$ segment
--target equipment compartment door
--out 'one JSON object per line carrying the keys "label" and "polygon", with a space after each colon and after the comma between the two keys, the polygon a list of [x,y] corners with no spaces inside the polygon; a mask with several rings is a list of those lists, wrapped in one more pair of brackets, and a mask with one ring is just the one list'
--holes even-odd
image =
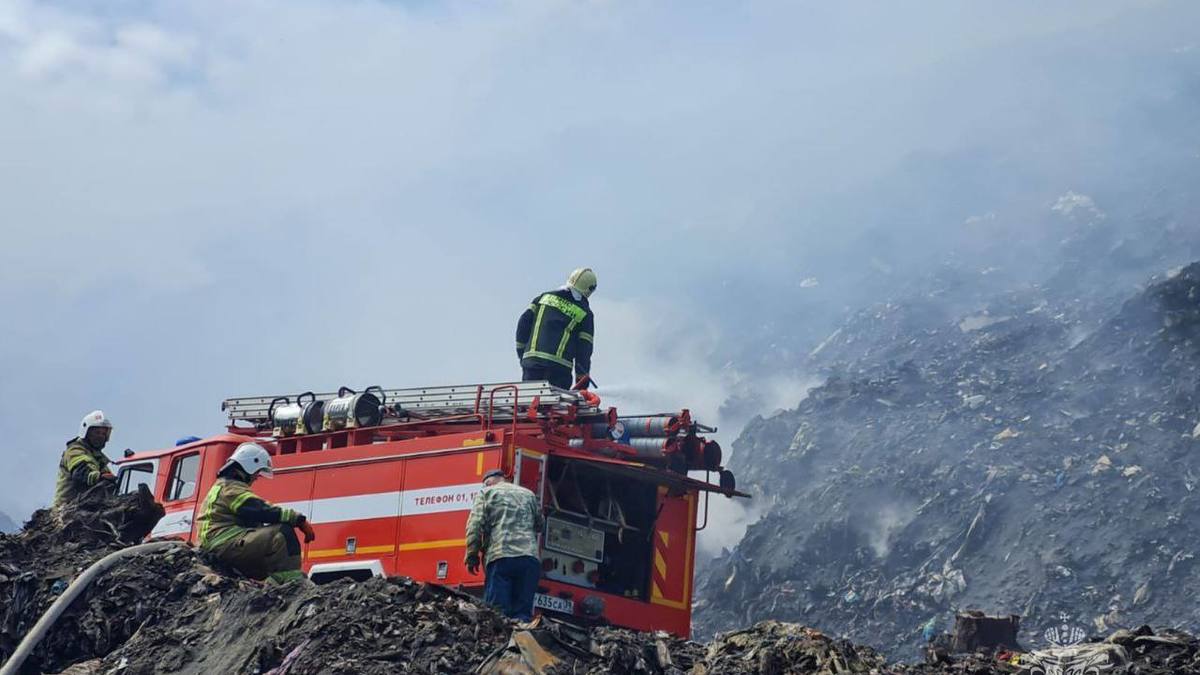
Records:
{"label": "equipment compartment door", "polygon": [[651,603],[690,612],[692,577],[694,573],[694,555],[696,512],[698,495],[694,491],[673,497],[667,488],[660,486],[657,497],[659,514],[657,518],[653,539],[653,566],[651,584]]}
{"label": "equipment compartment door", "polygon": [[318,538],[306,547],[306,561],[312,563],[346,560],[379,559],[388,570],[396,552],[396,541],[404,467],[401,461],[393,460],[316,469],[313,485],[310,517]]}
{"label": "equipment compartment door", "polygon": [[447,584],[481,584],[484,577],[467,574],[463,561],[465,554],[465,527],[475,497],[482,489],[481,476],[488,470],[499,466],[501,450],[494,448],[475,450],[469,448],[441,455],[408,459],[405,472],[399,536],[397,573],[419,580]]}
{"label": "equipment compartment door", "polygon": [[530,449],[518,448],[516,455],[513,482],[530,490],[536,495],[540,503],[544,503],[546,459],[544,454]]}

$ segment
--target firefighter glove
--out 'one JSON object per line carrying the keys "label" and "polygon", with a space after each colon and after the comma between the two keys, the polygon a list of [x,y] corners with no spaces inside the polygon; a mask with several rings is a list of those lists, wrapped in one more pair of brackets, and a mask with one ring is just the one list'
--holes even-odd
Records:
{"label": "firefighter glove", "polygon": [[303,515],[298,517],[296,525],[304,534],[304,543],[310,543],[315,540],[315,533],[311,525]]}

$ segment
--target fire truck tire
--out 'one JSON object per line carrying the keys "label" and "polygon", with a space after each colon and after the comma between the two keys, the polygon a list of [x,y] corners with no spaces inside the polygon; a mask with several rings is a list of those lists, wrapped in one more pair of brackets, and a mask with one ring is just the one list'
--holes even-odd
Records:
{"label": "fire truck tire", "polygon": [[152,553],[178,546],[187,545],[182,541],[161,541],[137,545],[114,552],[94,563],[77,578],[70,585],[55,601],[23,639],[9,659],[0,670],[0,675],[16,675],[29,655],[62,614],[69,608],[73,601],[87,589],[93,581],[104,573],[117,562],[125,558]]}

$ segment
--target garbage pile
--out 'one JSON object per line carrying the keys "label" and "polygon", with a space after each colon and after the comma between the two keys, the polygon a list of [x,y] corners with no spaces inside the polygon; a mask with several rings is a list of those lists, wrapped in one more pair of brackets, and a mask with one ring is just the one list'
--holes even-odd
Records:
{"label": "garbage pile", "polygon": [[[58,620],[25,663],[21,672],[84,675],[118,672],[127,675],[158,673],[249,673],[305,675],[319,673],[595,673],[670,675],[709,673],[810,672],[808,664],[858,662],[855,648],[800,627],[766,626],[732,634],[708,646],[658,633],[640,633],[604,626],[585,629],[545,617],[532,626],[518,625],[465,593],[404,578],[374,579],[359,583],[346,579],[319,586],[300,580],[281,585],[258,582],[222,573],[192,547],[180,545],[125,559],[97,578]],[[19,534],[0,536],[0,596],[3,600],[3,622],[0,626],[0,661],[6,661],[24,636],[68,585],[95,561],[140,539],[162,515],[138,495],[91,500],[76,508],[38,511]]]}
{"label": "garbage pile", "polygon": [[[728,635],[707,646],[661,633],[640,633],[604,626],[585,629],[545,617],[532,626],[518,625],[463,592],[402,578],[369,580],[359,584],[347,579],[320,586],[301,580],[281,585],[263,583],[220,573],[193,548],[180,545],[129,558],[98,578],[56,623],[23,666],[22,672],[85,675],[116,672],[128,675],[159,673],[249,673],[305,675],[319,673],[535,674],[560,673],[676,675],[718,673],[816,673],[827,664],[877,667],[884,662],[877,656],[803,627],[768,624]],[[145,508],[138,494],[56,512],[38,511],[20,534],[0,536],[0,593],[5,611],[0,632],[0,660],[6,661],[22,638],[61,592],[92,562],[131,543],[120,527]]]}
{"label": "garbage pile", "polygon": [[811,355],[811,364],[829,375],[796,409],[753,420],[734,445],[733,466],[741,483],[764,502],[766,515],[749,528],[741,543],[705,567],[698,582],[696,625],[701,636],[769,619],[813,625],[881,650],[893,658],[917,659],[931,637],[947,629],[957,610],[972,608],[1022,616],[1020,641],[1034,649],[1152,623],[1193,631],[1200,627],[1200,609],[1189,592],[1200,580],[1200,531],[1193,527],[1200,511],[1200,262],[1165,274],[1120,303],[1082,295],[1069,277],[994,294],[982,305],[950,310],[935,293],[915,300],[890,302],[854,316]]}
{"label": "garbage pile", "polygon": [[[1106,641],[1059,650],[1025,653],[980,650],[972,654],[938,653],[918,665],[889,664],[879,652],[801,625],[770,621],[719,635],[707,645],[658,633],[640,633],[609,627],[583,628],[544,616],[530,625],[516,624],[470,596],[450,589],[403,579],[340,580],[320,587],[301,579],[277,586],[218,573],[192,547],[179,545],[127,559],[99,578],[57,622],[20,672],[80,675],[175,673],[256,673],[264,675],[305,675],[347,673],[393,673],[510,675],[829,675],[837,673],[1033,673],[1053,664],[1120,664],[1112,673],[1200,673],[1200,642],[1183,633],[1142,629],[1117,632]],[[115,514],[111,508],[58,513],[38,512],[21,533],[0,537],[0,596],[5,600],[0,659],[7,660],[19,640],[70,580],[97,558],[121,547],[119,528],[100,524]],[[75,542],[60,539],[67,531],[88,534]],[[117,509],[137,511],[136,497]]]}
{"label": "garbage pile", "polygon": [[[57,511],[46,509],[35,512],[23,531],[9,535],[0,534],[0,597],[3,601],[0,617],[0,657],[7,659],[23,636],[81,570],[106,554],[143,539],[163,515],[162,507],[155,503],[148,491],[144,490],[114,499],[100,491],[92,491],[77,503]],[[43,643],[44,663],[49,670],[82,657],[102,652],[126,639],[136,627],[126,622],[112,621],[100,606],[99,610],[75,614],[62,619],[63,630],[51,634]],[[152,578],[138,584],[152,586],[156,580]]]}

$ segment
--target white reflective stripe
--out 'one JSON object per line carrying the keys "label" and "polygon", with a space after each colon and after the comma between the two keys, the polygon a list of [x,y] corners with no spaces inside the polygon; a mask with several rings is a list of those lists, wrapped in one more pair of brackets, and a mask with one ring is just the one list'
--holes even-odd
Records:
{"label": "white reflective stripe", "polygon": [[319,499],[306,502],[280,504],[305,514],[312,523],[322,523],[398,516],[401,492],[389,492]]}
{"label": "white reflective stripe", "polygon": [[482,483],[474,483],[389,492],[277,503],[277,506],[288,508],[304,514],[313,523],[328,523],[366,519],[428,514],[471,509],[475,495],[483,488]]}
{"label": "white reflective stripe", "polygon": [[153,537],[169,536],[190,533],[193,523],[193,509],[182,510],[169,512],[164,515],[156,525],[150,534]]}

